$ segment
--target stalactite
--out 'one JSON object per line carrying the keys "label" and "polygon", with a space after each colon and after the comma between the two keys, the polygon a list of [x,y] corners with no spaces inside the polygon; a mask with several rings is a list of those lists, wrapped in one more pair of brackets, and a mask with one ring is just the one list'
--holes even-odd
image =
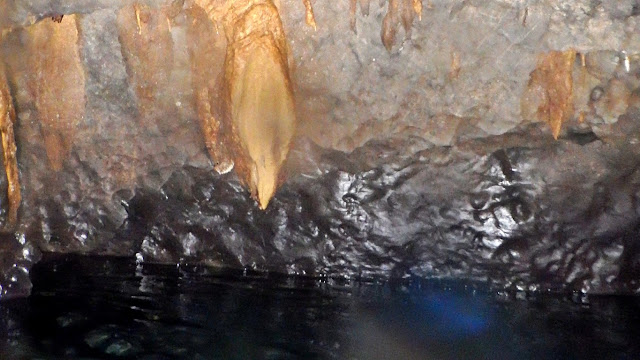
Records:
{"label": "stalactite", "polygon": [[422,5],[421,0],[389,0],[388,5],[388,10],[383,20],[382,27],[381,38],[384,45],[387,50],[390,52],[395,42],[397,29],[399,24],[402,24],[404,29],[406,38],[410,38],[411,30],[415,16],[416,14],[421,20],[422,12]]}
{"label": "stalactite", "polygon": [[223,23],[227,42],[227,50],[225,64],[224,89],[225,109],[222,122],[230,125],[230,132],[223,136],[223,140],[227,145],[234,160],[236,173],[250,189],[252,196],[258,201],[260,208],[265,209],[276,191],[279,181],[280,170],[287,156],[294,133],[296,120],[294,108],[293,91],[289,75],[287,47],[285,35],[277,8],[271,0],[240,0],[227,2],[222,7],[211,1],[201,0],[199,4],[206,11],[213,23]]}
{"label": "stalactite", "polygon": [[85,107],[85,76],[78,47],[78,32],[75,14],[60,19],[60,23],[49,20],[42,21],[29,27],[31,38],[31,65],[34,74],[31,87],[35,94],[36,106],[41,122],[41,127],[48,158],[52,168],[57,171],[61,169],[64,158],[69,151],[73,143],[74,134],[84,115]]}
{"label": "stalactite", "polygon": [[[416,14],[421,21],[422,17],[422,0],[388,0],[388,10],[383,20],[381,34],[381,39],[386,49],[390,52],[395,42],[398,25],[402,24],[405,31],[405,37],[409,38],[411,34],[411,30]],[[350,0],[350,25],[352,30],[356,33],[356,16],[358,4],[360,7],[361,12],[364,16],[368,16],[370,9],[370,0]]]}
{"label": "stalactite", "polygon": [[[261,208],[266,208],[277,187],[279,170],[286,158],[295,127],[295,116],[293,95],[286,62],[285,47],[277,45],[277,39],[261,36],[249,42],[243,38],[237,48],[231,50],[232,54],[227,67],[227,77],[230,87],[231,112],[235,132],[239,139],[239,143],[250,159],[245,174],[252,192],[259,202]],[[261,7],[251,12],[273,12],[276,8]],[[247,17],[261,16],[248,13]]]}
{"label": "stalactite", "polygon": [[223,175],[234,168],[234,162],[230,157],[221,135],[224,130],[221,122],[222,116],[221,110],[223,106],[222,93],[224,70],[224,61],[226,53],[226,39],[217,23],[213,23],[202,8],[197,6],[187,9],[187,26],[188,46],[191,60],[192,80],[195,106],[203,134],[206,147],[213,162],[215,171]]}
{"label": "stalactite", "polygon": [[422,19],[422,0],[413,0],[412,4],[415,12],[418,16],[419,21],[423,20]]}
{"label": "stalactite", "polygon": [[0,134],[2,139],[3,161],[7,179],[8,211],[7,222],[9,226],[14,225],[17,221],[17,215],[21,200],[21,192],[16,155],[16,146],[14,130],[15,115],[6,77],[4,66],[0,59]]}
{"label": "stalactite", "polygon": [[295,129],[295,116],[292,86],[289,76],[286,39],[277,9],[271,1],[263,1],[252,6],[237,15],[232,27],[226,27],[229,41],[225,70],[225,81],[228,87],[229,115],[231,116],[236,156],[240,153],[244,154],[241,161],[236,161],[237,170],[245,180],[262,209],[266,208],[278,185],[280,169],[286,159]]}
{"label": "stalactite", "polygon": [[303,0],[303,5],[304,3],[306,13],[305,18],[306,23],[310,26],[315,30],[317,30],[317,25],[315,20],[315,16],[313,10],[311,2],[311,0]]}
{"label": "stalactite", "polygon": [[356,32],[356,16],[358,3],[360,6],[361,13],[365,16],[369,16],[370,4],[370,0],[350,0],[350,26],[353,31]]}
{"label": "stalactite", "polygon": [[530,75],[530,80],[521,101],[521,110],[523,117],[539,121],[544,121],[548,123],[555,139],[559,136],[563,123],[573,115],[573,69],[576,57],[576,51],[572,50],[566,51],[552,51],[539,57],[536,68]]}
{"label": "stalactite", "polygon": [[167,102],[158,101],[160,91],[169,87],[170,74],[174,64],[173,53],[173,42],[166,13],[161,9],[151,9],[143,5],[137,4],[120,9],[118,15],[118,31],[123,54],[138,101],[138,108],[143,118],[158,112],[164,113],[162,105]]}
{"label": "stalactite", "polygon": [[141,5],[137,3],[136,2],[133,6],[136,19],[137,28],[138,30],[138,34],[141,35],[142,33],[142,29],[141,10]]}

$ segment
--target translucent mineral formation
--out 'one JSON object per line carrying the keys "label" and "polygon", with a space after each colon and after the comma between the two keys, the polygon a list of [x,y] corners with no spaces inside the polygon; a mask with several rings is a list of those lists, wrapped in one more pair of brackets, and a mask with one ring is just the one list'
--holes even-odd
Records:
{"label": "translucent mineral formation", "polygon": [[249,188],[254,198],[258,201],[260,208],[265,209],[276,191],[279,181],[280,169],[286,159],[295,130],[296,117],[294,108],[293,91],[289,73],[288,46],[278,10],[271,0],[239,0],[227,2],[224,6],[216,6],[215,1],[202,1],[200,4],[207,12],[212,21],[217,24],[222,23],[227,40],[223,96],[225,103],[224,120],[230,130],[223,136],[234,160],[235,171]]}

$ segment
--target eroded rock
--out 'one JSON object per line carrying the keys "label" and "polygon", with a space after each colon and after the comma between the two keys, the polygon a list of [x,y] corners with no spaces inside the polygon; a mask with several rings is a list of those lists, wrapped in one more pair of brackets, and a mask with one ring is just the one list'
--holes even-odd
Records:
{"label": "eroded rock", "polygon": [[85,69],[80,57],[78,28],[75,15],[69,15],[57,21],[42,21],[29,28],[30,44],[29,52],[31,62],[30,67],[33,72],[29,80],[29,87],[32,92],[41,126],[42,135],[49,161],[53,170],[58,172],[62,167],[63,159],[68,155],[74,142],[77,128],[81,125],[85,110]]}
{"label": "eroded rock", "polygon": [[[15,132],[23,201],[16,234],[1,250],[3,290],[8,288],[14,266],[27,269],[35,258],[23,262],[25,250],[137,256],[141,261],[173,263],[182,261],[306,274],[340,276],[425,276],[485,279],[520,289],[567,289],[594,292],[638,292],[638,148],[639,65],[638,16],[633,6],[569,1],[562,7],[550,1],[428,1],[398,1],[378,6],[376,2],[242,1],[142,1],[51,2],[23,0],[0,4],[0,22],[4,27],[1,47],[9,91],[17,114]],[[271,153],[269,185],[279,183],[274,174],[288,177],[263,212],[241,184],[253,184],[260,200],[260,188],[251,164]],[[266,113],[272,124],[291,124],[295,107],[299,130],[287,163],[282,163],[291,135],[289,126],[260,128]],[[54,38],[75,20],[75,37]],[[23,295],[29,288],[27,280],[16,275],[19,292]],[[51,62],[60,72],[45,69],[46,56],[64,57]],[[42,133],[61,133],[59,141],[44,141]],[[0,205],[6,215],[9,208],[3,190]],[[265,142],[255,152],[250,138]],[[391,29],[406,33],[392,41]],[[41,32],[39,42],[33,42],[32,32]],[[67,121],[50,122],[57,113]],[[526,95],[535,86],[536,100]],[[63,14],[60,24],[50,20]]]}

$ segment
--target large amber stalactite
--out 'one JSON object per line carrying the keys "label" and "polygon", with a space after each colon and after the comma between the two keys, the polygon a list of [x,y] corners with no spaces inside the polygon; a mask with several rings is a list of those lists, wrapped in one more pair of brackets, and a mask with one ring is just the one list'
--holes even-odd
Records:
{"label": "large amber stalactite", "polygon": [[15,114],[5,73],[4,65],[0,59],[0,134],[2,139],[3,161],[7,179],[8,211],[7,222],[10,226],[17,222],[17,215],[21,200],[21,193],[16,156],[16,147],[14,129]]}
{"label": "large amber stalactite", "polygon": [[236,22],[232,39],[229,45],[226,68],[226,80],[229,87],[230,113],[238,151],[244,153],[244,159],[249,161],[236,162],[237,170],[248,183],[253,196],[257,199],[262,209],[266,208],[277,188],[280,169],[286,159],[295,130],[295,115],[293,93],[289,76],[285,38],[278,12],[273,4],[266,3],[249,8]]}
{"label": "large amber stalactite", "polygon": [[203,0],[201,4],[213,22],[223,24],[227,42],[223,94],[225,108],[223,122],[228,125],[229,131],[223,135],[234,160],[236,172],[248,187],[262,210],[267,207],[279,184],[280,169],[287,157],[292,139],[294,135],[296,122],[292,84],[290,79],[286,38],[278,11],[273,2],[269,0],[247,0],[229,1],[223,6],[216,6],[216,2]]}
{"label": "large amber stalactite", "polygon": [[36,106],[39,115],[44,142],[48,158],[52,168],[57,171],[61,169],[64,158],[71,148],[76,130],[84,116],[85,106],[85,76],[79,52],[77,23],[75,14],[62,17],[61,22],[46,20],[42,21],[28,28],[31,40],[31,66],[33,73],[30,87],[35,96]]}

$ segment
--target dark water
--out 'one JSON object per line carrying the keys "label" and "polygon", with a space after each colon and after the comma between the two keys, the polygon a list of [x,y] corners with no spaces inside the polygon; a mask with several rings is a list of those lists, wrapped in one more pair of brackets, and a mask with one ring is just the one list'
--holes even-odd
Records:
{"label": "dark water", "polygon": [[27,299],[16,299],[0,303],[0,359],[116,359],[417,359],[640,359],[640,298],[512,293],[495,291],[482,284],[413,280],[378,283],[325,279],[296,278],[270,274],[217,271],[202,267],[138,265],[128,259],[83,257],[47,258],[31,272],[34,284],[33,295]]}

